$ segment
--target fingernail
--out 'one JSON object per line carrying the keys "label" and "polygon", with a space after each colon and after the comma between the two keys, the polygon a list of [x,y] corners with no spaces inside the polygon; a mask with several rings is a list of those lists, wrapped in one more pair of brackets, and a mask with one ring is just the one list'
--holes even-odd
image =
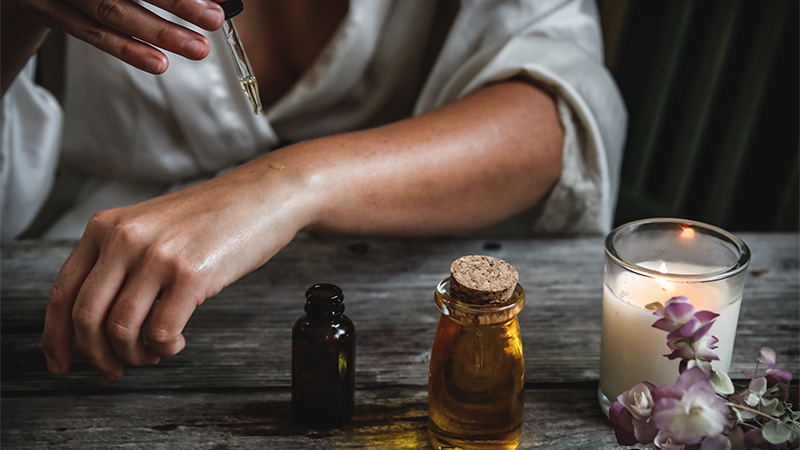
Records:
{"label": "fingernail", "polygon": [[206,47],[205,43],[201,40],[196,39],[188,42],[184,45],[184,50],[186,54],[194,58],[199,59],[203,58],[206,54]]}
{"label": "fingernail", "polygon": [[163,66],[164,64],[162,59],[155,57],[151,57],[145,60],[145,64],[147,71],[153,74],[159,74],[164,72]]}
{"label": "fingernail", "polygon": [[215,30],[220,27],[224,18],[224,15],[220,7],[212,6],[205,10],[198,18],[198,25],[206,29]]}
{"label": "fingernail", "polygon": [[62,372],[59,363],[46,354],[45,355],[49,371],[54,374],[61,374]]}

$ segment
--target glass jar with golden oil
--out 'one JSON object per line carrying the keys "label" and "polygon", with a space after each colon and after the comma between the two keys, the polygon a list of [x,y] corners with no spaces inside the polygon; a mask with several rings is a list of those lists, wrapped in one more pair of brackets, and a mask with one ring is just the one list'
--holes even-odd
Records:
{"label": "glass jar with golden oil", "polygon": [[480,305],[454,298],[451,294],[451,276],[438,285],[435,294],[435,303],[442,312],[433,347],[429,372],[428,421],[429,439],[436,449],[514,449],[519,445],[522,429],[525,384],[523,350],[517,314],[523,307],[525,299],[524,289],[515,280],[509,297],[503,301]]}

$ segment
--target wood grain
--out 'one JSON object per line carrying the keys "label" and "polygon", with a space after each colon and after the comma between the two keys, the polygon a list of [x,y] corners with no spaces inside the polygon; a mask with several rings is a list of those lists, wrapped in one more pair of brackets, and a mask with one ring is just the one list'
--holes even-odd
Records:
{"label": "wood grain", "polygon": [[[218,449],[226,448],[259,449],[299,449],[352,448],[415,449],[427,447],[427,390],[417,386],[358,390],[356,397],[356,413],[349,424],[334,430],[316,430],[299,427],[290,422],[290,393],[288,389],[251,389],[220,392],[165,391],[86,395],[71,393],[48,397],[13,397],[3,399],[3,447],[22,449],[58,448],[63,449],[103,449],[123,447],[127,449]],[[616,441],[605,417],[598,408],[594,392],[587,390],[561,389],[530,389],[526,393],[523,441],[519,448],[576,449],[617,449]]]}
{"label": "wood grain", "polygon": [[[131,448],[412,448],[426,445],[426,392],[429,357],[440,313],[433,303],[433,287],[448,274],[451,261],[466,254],[485,254],[506,260],[517,268],[528,299],[520,317],[526,363],[526,430],[521,448],[615,448],[613,432],[598,410],[595,396],[599,362],[603,260],[602,238],[485,241],[477,239],[358,239],[306,236],[296,240],[263,267],[230,286],[198,309],[185,330],[188,346],[182,353],[154,367],[127,369],[121,382],[105,382],[78,356],[69,373],[58,378],[48,374],[41,348],[41,335],[48,291],[56,274],[75,242],[22,242],[2,248],[0,303],[2,406],[2,443],[4,448],[39,448],[46,443],[57,448],[108,448],[125,443]],[[345,293],[346,312],[357,329],[357,397],[360,409],[350,427],[324,433],[297,429],[285,423],[290,375],[290,330],[302,311],[306,287],[321,282],[337,283]],[[742,370],[752,370],[757,351],[766,344],[779,352],[779,366],[799,378],[800,248],[797,234],[742,234],[752,251],[731,371],[733,378]]]}

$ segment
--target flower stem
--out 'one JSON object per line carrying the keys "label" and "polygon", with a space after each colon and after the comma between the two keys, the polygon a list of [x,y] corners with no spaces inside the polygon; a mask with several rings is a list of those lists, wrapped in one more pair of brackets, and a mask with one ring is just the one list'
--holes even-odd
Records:
{"label": "flower stem", "polygon": [[770,419],[773,420],[777,420],[777,418],[752,408],[737,404],[730,402],[726,402],[727,406],[736,408],[750,412]]}

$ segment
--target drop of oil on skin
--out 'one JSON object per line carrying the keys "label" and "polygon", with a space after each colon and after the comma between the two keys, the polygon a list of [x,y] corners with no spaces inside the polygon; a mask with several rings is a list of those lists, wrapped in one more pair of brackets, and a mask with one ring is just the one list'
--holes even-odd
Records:
{"label": "drop of oil on skin", "polygon": [[274,170],[281,170],[285,167],[281,162],[277,161],[272,161],[274,162],[270,162],[269,167]]}

